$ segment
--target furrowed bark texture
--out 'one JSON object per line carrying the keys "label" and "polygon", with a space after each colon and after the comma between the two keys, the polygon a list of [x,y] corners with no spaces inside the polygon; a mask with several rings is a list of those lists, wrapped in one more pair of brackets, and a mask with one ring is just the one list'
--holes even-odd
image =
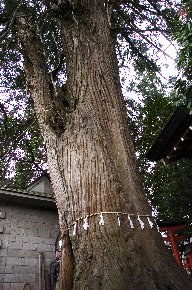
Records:
{"label": "furrowed bark texture", "polygon": [[[165,248],[159,234],[155,228],[150,228],[144,216],[145,226],[143,231],[137,219],[137,214],[146,215],[151,213],[139,178],[127,123],[126,110],[121,93],[114,45],[103,1],[74,1],[68,16],[64,12],[61,16],[61,28],[62,42],[65,52],[67,67],[67,81],[66,88],[70,101],[75,105],[71,111],[67,111],[61,103],[59,113],[57,109],[57,95],[52,92],[51,81],[44,62],[38,62],[39,56],[43,61],[43,54],[41,45],[38,39],[33,37],[33,46],[30,48],[32,29],[27,35],[26,21],[20,16],[20,34],[28,59],[25,55],[25,68],[27,77],[31,84],[36,111],[47,150],[49,170],[55,193],[60,215],[61,230],[63,235],[63,252],[60,283],[60,290],[83,289],[108,289],[113,290],[122,289],[192,289],[186,275],[177,265]],[[99,225],[99,215],[92,215],[101,212],[122,212],[135,215],[132,219],[134,226],[133,230],[129,225],[127,215],[120,215],[120,227],[116,214],[103,214],[105,222],[104,226]],[[83,219],[77,219],[88,216],[89,229],[83,230]],[[75,235],[71,234],[74,228],[70,225],[77,220],[77,229]],[[58,131],[57,122],[61,124]]]}

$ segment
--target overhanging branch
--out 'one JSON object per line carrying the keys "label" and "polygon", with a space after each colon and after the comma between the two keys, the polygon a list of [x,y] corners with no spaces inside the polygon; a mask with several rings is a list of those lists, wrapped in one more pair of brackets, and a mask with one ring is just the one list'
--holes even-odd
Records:
{"label": "overhanging branch", "polygon": [[20,1],[17,6],[13,14],[9,24],[7,26],[4,30],[2,35],[0,35],[0,40],[4,38],[10,30],[15,18],[18,11],[21,5],[23,0],[20,0]]}

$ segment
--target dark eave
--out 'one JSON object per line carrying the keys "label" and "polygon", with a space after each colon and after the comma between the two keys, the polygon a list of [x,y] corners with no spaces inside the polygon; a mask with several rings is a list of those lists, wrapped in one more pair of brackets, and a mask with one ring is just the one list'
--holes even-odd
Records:
{"label": "dark eave", "polygon": [[47,208],[55,210],[57,209],[55,201],[53,197],[45,197],[42,193],[32,192],[18,191],[10,189],[0,189],[0,202],[7,203],[15,203],[29,206],[36,207]]}
{"label": "dark eave", "polygon": [[147,153],[146,158],[152,161],[157,161],[163,159],[168,163],[170,163],[185,157],[190,159],[192,156],[192,115],[188,114],[185,110],[181,108],[177,108],[164,128],[155,142]]}

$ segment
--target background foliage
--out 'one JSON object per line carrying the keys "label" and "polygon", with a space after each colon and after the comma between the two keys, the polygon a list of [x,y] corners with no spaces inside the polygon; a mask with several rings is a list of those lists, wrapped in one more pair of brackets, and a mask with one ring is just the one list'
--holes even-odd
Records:
{"label": "background foliage", "polygon": [[[159,212],[161,217],[172,218],[180,218],[187,215],[191,216],[191,182],[192,178],[191,161],[183,160],[166,167],[163,163],[152,164],[146,160],[145,155],[177,106],[181,104],[190,109],[191,101],[192,53],[191,47],[192,39],[192,1],[116,0],[114,3],[111,21],[111,31],[116,42],[116,48],[118,56],[119,68],[128,73],[134,70],[136,76],[134,80],[127,83],[125,72],[121,78],[123,86],[127,88],[125,99],[127,106],[131,130],[146,193],[151,204]],[[22,48],[15,25],[15,16],[20,10],[29,16],[34,18],[34,24],[44,46],[44,51],[50,72],[59,71],[58,77],[54,81],[57,86],[61,86],[65,79],[65,60],[60,42],[60,30],[57,19],[57,1],[50,1],[28,0],[24,1],[8,0],[2,0],[0,8],[1,47],[0,64],[0,85],[1,89],[0,94],[0,187],[25,188],[28,183],[46,169],[46,154],[44,145],[41,138],[28,85],[26,81],[23,66]],[[169,46],[177,43],[178,54],[176,59],[179,73],[177,77],[172,78],[166,83],[164,77],[164,67],[159,66],[159,59],[164,58],[167,63],[174,57],[167,54],[163,43],[165,39]],[[135,93],[140,96],[140,101],[136,100],[131,97]],[[68,1],[62,1],[63,9],[67,7]],[[111,1],[105,0],[106,7],[110,7]]]}

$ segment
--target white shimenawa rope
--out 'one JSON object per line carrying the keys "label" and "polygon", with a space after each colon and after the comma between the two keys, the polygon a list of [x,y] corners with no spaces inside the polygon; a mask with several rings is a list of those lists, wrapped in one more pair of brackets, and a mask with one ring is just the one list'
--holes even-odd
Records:
{"label": "white shimenawa rope", "polygon": [[146,218],[147,220],[148,225],[149,223],[150,228],[153,228],[155,222],[151,221],[152,216],[147,214],[142,214],[136,213],[138,214],[132,214],[124,212],[97,212],[92,214],[80,217],[81,218],[76,219],[66,231],[66,232],[72,229],[72,235],[75,236],[77,231],[77,227],[78,221],[83,221],[83,225],[82,225],[84,230],[87,231],[89,227],[89,219],[94,216],[99,216],[99,220],[98,223],[100,226],[104,226],[105,224],[105,222],[104,215],[109,214],[113,214],[117,216],[117,222],[120,227],[121,225],[120,215],[126,215],[128,219],[128,222],[132,230],[133,228],[134,230],[134,225],[132,219],[130,218],[134,217],[138,219],[137,220],[139,223],[142,230],[144,230],[145,224],[145,223],[142,218]]}

